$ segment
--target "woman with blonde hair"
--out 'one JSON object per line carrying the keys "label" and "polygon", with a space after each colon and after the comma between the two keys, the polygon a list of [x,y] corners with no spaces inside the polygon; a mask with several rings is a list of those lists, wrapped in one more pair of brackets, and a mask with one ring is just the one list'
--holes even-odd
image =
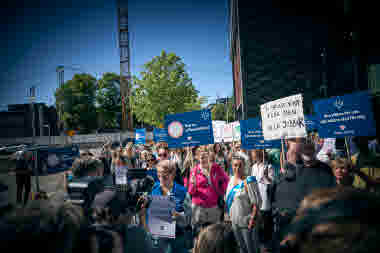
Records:
{"label": "woman with blonde hair", "polygon": [[[168,210],[171,214],[173,219],[176,223],[175,239],[157,238],[152,238],[155,243],[156,241],[160,250],[157,252],[163,252],[184,253],[188,252],[185,235],[186,231],[190,225],[191,217],[191,200],[186,188],[181,185],[176,183],[174,179],[176,175],[176,166],[174,162],[169,160],[161,160],[157,165],[157,175],[160,182],[156,182],[150,194],[152,196],[171,196],[175,201],[175,208],[172,210]],[[143,203],[140,214],[144,226],[149,232],[149,225],[146,221],[146,207],[148,203],[147,198]]]}
{"label": "woman with blonde hair", "polygon": [[234,175],[232,176],[228,185],[225,197],[226,200],[227,212],[232,223],[232,228],[234,232],[236,240],[237,240],[240,248],[240,253],[257,253],[259,249],[258,228],[260,209],[262,201],[256,179],[254,176],[247,177],[245,170],[245,159],[239,156],[234,156],[232,159],[232,167]]}

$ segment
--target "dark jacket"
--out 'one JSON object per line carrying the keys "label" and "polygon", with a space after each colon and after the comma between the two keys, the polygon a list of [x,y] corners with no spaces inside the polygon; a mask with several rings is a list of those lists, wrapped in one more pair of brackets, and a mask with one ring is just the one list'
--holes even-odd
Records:
{"label": "dark jacket", "polygon": [[324,188],[330,188],[336,186],[336,182],[335,178],[332,173],[328,171],[324,164],[318,164],[312,168],[306,168],[302,165],[292,166],[294,165],[286,164],[287,174],[281,176],[280,181],[276,185],[274,191],[274,195],[273,208],[288,209],[295,211],[299,206],[302,200],[314,190]]}
{"label": "dark jacket", "polygon": [[15,171],[17,175],[31,175],[32,173],[32,169],[31,171],[32,166],[31,161],[28,161],[24,159],[19,159],[18,161],[17,159]]}

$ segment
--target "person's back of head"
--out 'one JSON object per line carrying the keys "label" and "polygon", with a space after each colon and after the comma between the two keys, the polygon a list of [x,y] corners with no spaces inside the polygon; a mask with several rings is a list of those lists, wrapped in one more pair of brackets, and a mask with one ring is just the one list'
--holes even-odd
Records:
{"label": "person's back of head", "polygon": [[234,236],[231,223],[222,222],[224,223],[218,223],[210,225],[205,228],[199,233],[198,238],[194,247],[193,253],[213,253],[236,252],[237,247],[237,243]]}
{"label": "person's back of head", "polygon": [[283,242],[288,241],[287,245],[290,252],[299,253],[351,253],[380,252],[380,245],[378,241],[380,238],[380,222],[378,216],[380,212],[380,200],[373,194],[348,187],[349,188],[339,188],[319,190],[306,197],[302,202]]}
{"label": "person's back of head", "polygon": [[47,200],[36,200],[29,203],[25,209],[19,209],[15,210],[10,214],[3,218],[0,225],[0,252],[21,252],[25,251],[46,253],[57,252],[71,253],[79,242],[77,239],[80,230],[86,223],[81,208],[66,203],[58,205]]}

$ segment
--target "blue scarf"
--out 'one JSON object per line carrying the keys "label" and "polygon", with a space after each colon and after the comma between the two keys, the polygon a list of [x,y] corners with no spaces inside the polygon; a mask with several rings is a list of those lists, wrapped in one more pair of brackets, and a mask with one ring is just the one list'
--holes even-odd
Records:
{"label": "blue scarf", "polygon": [[[226,202],[227,208],[227,212],[229,213],[231,207],[235,196],[236,192],[241,189],[244,188],[244,181],[239,184],[238,184],[232,188],[230,192],[228,194]],[[257,182],[256,178],[254,176],[250,176],[246,178],[247,184],[248,184],[252,182]]]}

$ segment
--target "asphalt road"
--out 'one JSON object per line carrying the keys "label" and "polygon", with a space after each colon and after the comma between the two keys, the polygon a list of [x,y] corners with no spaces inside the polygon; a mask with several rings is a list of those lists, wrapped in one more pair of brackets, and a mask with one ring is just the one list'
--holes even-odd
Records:
{"label": "asphalt road", "polygon": [[[0,159],[0,181],[8,186],[9,198],[12,203],[16,203],[16,179],[14,174],[11,169],[15,167],[15,162],[5,159]],[[48,176],[40,176],[39,179],[40,188],[45,191],[49,193],[56,192],[64,189],[64,173],[57,174]],[[36,192],[36,177],[32,176],[32,191]]]}

